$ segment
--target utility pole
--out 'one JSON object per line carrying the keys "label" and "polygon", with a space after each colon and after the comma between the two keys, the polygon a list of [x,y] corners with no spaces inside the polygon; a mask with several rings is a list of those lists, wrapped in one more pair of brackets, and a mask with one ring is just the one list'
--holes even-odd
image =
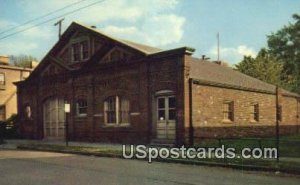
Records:
{"label": "utility pole", "polygon": [[64,18],[63,18],[61,19],[54,24],[54,26],[58,26],[57,25],[59,26],[59,31],[58,36],[60,40],[61,34],[62,21],[64,21]]}
{"label": "utility pole", "polygon": [[219,32],[217,34],[217,61],[221,60],[220,59],[220,50],[219,49],[220,45]]}
{"label": "utility pole", "polygon": [[282,95],[280,90],[278,86],[276,86],[276,140],[277,156],[277,160],[276,158],[277,163],[279,162],[280,152],[280,130],[279,132],[280,127],[280,123],[282,119],[282,115],[281,100],[281,95]]}

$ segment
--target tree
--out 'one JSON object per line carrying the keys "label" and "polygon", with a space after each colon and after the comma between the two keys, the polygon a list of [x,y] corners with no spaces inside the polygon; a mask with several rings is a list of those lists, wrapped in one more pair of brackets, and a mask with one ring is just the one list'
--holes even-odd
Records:
{"label": "tree", "polygon": [[38,61],[37,58],[34,57],[30,55],[19,55],[17,56],[13,55],[8,56],[10,57],[10,63],[16,66],[21,67],[26,67],[31,68],[32,61]]}
{"label": "tree", "polygon": [[235,68],[239,71],[243,73],[258,79],[262,80],[262,81],[276,85],[283,86],[284,84],[281,79],[282,65],[281,63],[277,62],[273,56],[269,54],[267,50],[264,48],[262,49],[261,49],[256,58],[254,58],[250,56],[244,56],[244,58],[239,64],[235,65]]}
{"label": "tree", "polygon": [[290,23],[286,26],[274,33],[268,36],[268,52],[275,57],[277,61],[281,62],[283,65],[283,70],[281,76],[282,80],[286,82],[286,86],[290,90],[300,93],[300,36],[300,15],[294,14],[293,17],[295,21],[294,23]]}

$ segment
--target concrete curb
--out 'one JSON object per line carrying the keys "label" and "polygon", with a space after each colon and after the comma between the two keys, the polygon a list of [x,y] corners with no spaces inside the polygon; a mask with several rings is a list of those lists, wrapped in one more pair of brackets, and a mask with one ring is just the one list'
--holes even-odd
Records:
{"label": "concrete curb", "polygon": [[[277,173],[278,172],[290,174],[295,175],[300,175],[300,171],[298,171],[287,169],[274,168],[270,167],[257,166],[249,165],[229,164],[223,164],[214,162],[196,161],[192,161],[177,159],[153,159],[153,162],[175,163],[181,164],[192,165],[206,166],[217,167],[221,167],[235,169],[239,170],[254,171],[276,172]],[[124,159],[122,155],[110,153],[103,153],[83,152],[66,150],[48,149],[26,146],[17,146],[17,149],[26,150],[41,151],[50,152],[54,152],[68,154],[72,154],[88,156],[106,157]],[[140,160],[147,161],[147,159],[139,159],[135,158],[132,160]]]}

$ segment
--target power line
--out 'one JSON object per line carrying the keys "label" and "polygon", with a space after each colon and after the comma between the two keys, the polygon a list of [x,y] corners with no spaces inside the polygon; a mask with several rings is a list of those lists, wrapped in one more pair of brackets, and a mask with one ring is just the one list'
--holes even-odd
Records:
{"label": "power line", "polygon": [[101,3],[107,0],[100,0],[102,1],[98,1],[85,6],[71,11],[61,15],[47,20],[40,23],[36,24],[32,26],[21,30],[10,34],[0,38],[0,40],[2,40],[6,38],[10,37],[19,33],[26,31],[35,27],[37,27],[41,25],[56,19],[69,15],[78,11],[92,6],[96,4]]}
{"label": "power line", "polygon": [[48,13],[36,18],[32,19],[21,24],[10,28],[1,32],[0,31],[0,35],[7,32],[18,28],[32,22],[39,20],[43,18],[48,17],[48,16],[63,10],[65,9],[73,6],[83,2],[83,1],[87,1],[85,0],[82,0],[78,1],[74,3],[69,4],[61,8],[54,11]]}

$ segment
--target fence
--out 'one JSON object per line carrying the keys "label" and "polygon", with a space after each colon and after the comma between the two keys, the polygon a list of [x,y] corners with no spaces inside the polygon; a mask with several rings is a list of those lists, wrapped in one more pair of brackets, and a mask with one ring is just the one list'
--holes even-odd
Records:
{"label": "fence", "polygon": [[[201,138],[202,142],[195,146],[200,147],[208,148],[210,147],[214,148],[223,146],[223,144],[225,148],[234,148],[237,153],[241,152],[243,148],[251,148],[249,149],[259,148],[263,149],[264,148],[277,148],[277,140],[274,138]],[[298,135],[286,136],[280,136],[279,139],[278,156],[280,160],[281,157],[286,158],[299,158],[299,162],[300,160],[300,134],[296,134]]]}

